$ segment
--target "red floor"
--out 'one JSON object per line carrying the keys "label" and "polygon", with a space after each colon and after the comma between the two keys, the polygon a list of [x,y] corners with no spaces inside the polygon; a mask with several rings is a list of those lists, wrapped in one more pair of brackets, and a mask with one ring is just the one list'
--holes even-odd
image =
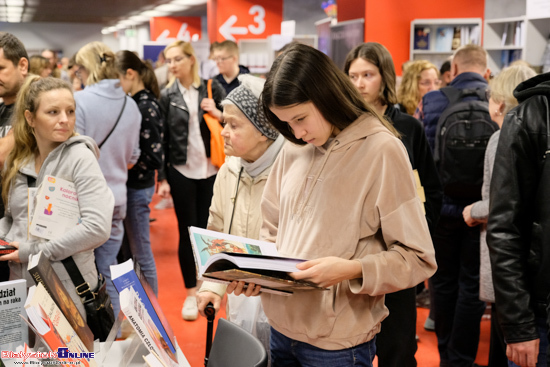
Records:
{"label": "red floor", "polygon": [[[191,322],[183,321],[180,314],[182,305],[185,298],[185,291],[179,265],[177,250],[178,237],[176,220],[173,209],[157,210],[152,209],[151,217],[158,219],[150,224],[152,245],[158,272],[159,294],[159,300],[162,308],[176,336],[179,345],[192,367],[199,367],[204,365],[204,360],[207,328],[206,319],[200,316],[198,320]],[[437,341],[434,333],[425,331],[423,325],[428,313],[427,309],[418,308],[417,332],[419,339],[416,357],[419,367],[439,367],[439,357],[437,349]],[[481,330],[480,343],[476,363],[487,366],[488,360],[489,338],[489,328],[490,322],[484,318],[481,324]],[[153,200],[152,207],[158,202],[159,198],[155,195]],[[225,312],[221,311],[221,316],[225,318]]]}

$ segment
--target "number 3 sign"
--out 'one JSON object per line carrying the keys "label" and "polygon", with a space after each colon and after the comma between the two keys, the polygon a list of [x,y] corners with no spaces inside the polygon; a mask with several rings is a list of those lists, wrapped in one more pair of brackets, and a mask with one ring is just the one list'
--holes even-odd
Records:
{"label": "number 3 sign", "polygon": [[[220,0],[218,4],[216,19],[218,33],[216,37],[218,41],[229,40],[236,41],[239,39],[251,39],[258,38],[262,39],[274,34],[280,34],[280,25],[282,21],[282,0],[255,0],[251,6],[251,2],[235,0]],[[223,6],[220,5],[223,1]]]}

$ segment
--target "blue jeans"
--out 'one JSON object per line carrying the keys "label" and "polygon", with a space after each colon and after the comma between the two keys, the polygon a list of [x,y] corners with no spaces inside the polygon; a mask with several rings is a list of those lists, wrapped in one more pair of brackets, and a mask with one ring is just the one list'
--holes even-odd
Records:
{"label": "blue jeans", "polygon": [[127,188],[127,214],[124,220],[124,226],[131,252],[140,267],[141,271],[155,294],[158,295],[158,290],[157,273],[153,253],[151,249],[149,220],[150,210],[149,205],[155,190],[154,186],[143,189],[137,189]]}
{"label": "blue jeans", "polygon": [[[537,321],[537,325],[540,339],[538,360],[537,361],[537,367],[547,367],[548,355],[547,356],[549,346],[548,333],[549,326],[546,323],[546,319],[538,316]],[[508,367],[520,367],[512,362],[508,360]]]}
{"label": "blue jeans", "polygon": [[353,366],[372,367],[372,363],[376,353],[376,349],[375,338],[368,342],[350,348],[339,350],[325,350],[306,343],[297,341],[289,338],[280,333],[271,327],[271,340],[270,342],[272,367],[349,367]]}
{"label": "blue jeans", "polygon": [[94,250],[94,253],[98,270],[106,279],[106,288],[111,300],[115,316],[117,318],[120,308],[119,295],[111,279],[110,265],[114,265],[117,264],[117,255],[121,246],[124,234],[124,230],[123,221],[126,214],[126,205],[122,205],[114,208],[110,238],[102,245]]}
{"label": "blue jeans", "polygon": [[437,335],[441,366],[469,367],[473,365],[478,349],[480,330],[480,321],[486,307],[485,302],[479,300],[480,236],[478,227],[468,227],[462,217],[456,218],[442,215],[433,233],[433,241],[438,268],[432,279],[434,295],[434,302],[433,306],[436,336]]}

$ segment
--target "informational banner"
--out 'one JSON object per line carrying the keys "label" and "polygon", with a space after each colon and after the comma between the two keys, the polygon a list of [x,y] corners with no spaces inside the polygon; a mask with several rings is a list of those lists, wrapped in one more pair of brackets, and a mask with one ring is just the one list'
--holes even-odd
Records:
{"label": "informational banner", "polygon": [[218,6],[216,13],[216,26],[217,30],[216,39],[218,41],[228,40],[237,41],[240,39],[264,39],[271,35],[280,33],[283,9],[283,1],[279,0],[255,0],[251,1],[233,0],[223,0],[223,6]]}
{"label": "informational banner", "polygon": [[200,40],[202,36],[201,25],[201,17],[153,17],[150,21],[150,30],[151,40],[157,42],[167,44],[179,39],[187,42]]}
{"label": "informational banner", "polygon": [[355,20],[340,22],[335,25],[331,25],[330,34],[331,41],[330,56],[333,61],[343,70],[347,54],[356,46],[364,42],[364,18]]}

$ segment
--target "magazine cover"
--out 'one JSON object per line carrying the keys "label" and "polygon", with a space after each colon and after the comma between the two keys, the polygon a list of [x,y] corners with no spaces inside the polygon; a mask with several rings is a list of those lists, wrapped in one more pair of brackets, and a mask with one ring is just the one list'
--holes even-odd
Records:
{"label": "magazine cover", "polygon": [[43,181],[40,187],[36,193],[34,209],[29,228],[30,235],[50,239],[59,237],[79,224],[81,220],[78,199],[74,183],[54,176],[45,176]]}

